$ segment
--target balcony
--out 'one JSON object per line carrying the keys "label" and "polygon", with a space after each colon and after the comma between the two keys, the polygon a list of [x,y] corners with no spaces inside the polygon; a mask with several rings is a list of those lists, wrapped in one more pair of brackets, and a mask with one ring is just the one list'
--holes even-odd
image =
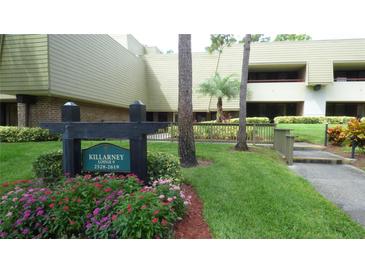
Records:
{"label": "balcony", "polygon": [[334,63],[334,81],[337,82],[354,82],[365,81],[365,63],[361,62],[359,63]]}
{"label": "balcony", "polygon": [[299,82],[305,82],[305,76],[306,66],[303,64],[272,64],[270,65],[254,65],[249,67],[248,83],[278,83]]}

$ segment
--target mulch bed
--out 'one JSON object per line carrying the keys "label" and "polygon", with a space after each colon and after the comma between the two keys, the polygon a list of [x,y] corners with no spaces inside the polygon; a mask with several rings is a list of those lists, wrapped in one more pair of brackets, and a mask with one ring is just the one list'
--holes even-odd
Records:
{"label": "mulch bed", "polygon": [[189,206],[188,211],[183,220],[182,220],[175,225],[175,239],[211,239],[212,237],[207,224],[203,218],[203,212],[202,214],[203,207],[202,203],[191,185],[182,185],[182,190],[186,196],[191,196],[191,203]]}
{"label": "mulch bed", "polygon": [[[325,151],[331,152],[346,158],[350,158],[351,157],[351,153],[349,152],[344,152],[341,147],[337,146],[329,145],[325,148]],[[358,151],[355,155],[355,157],[356,161],[352,162],[351,164],[359,168],[365,169],[365,154],[363,153],[358,153]]]}

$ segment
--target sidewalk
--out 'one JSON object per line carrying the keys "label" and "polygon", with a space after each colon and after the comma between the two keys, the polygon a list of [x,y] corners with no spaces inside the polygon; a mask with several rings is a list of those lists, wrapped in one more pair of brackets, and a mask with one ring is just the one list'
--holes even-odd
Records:
{"label": "sidewalk", "polygon": [[354,219],[365,226],[365,172],[350,165],[337,165],[323,164],[301,163],[296,163],[290,168],[299,175],[307,179],[315,188],[318,192],[341,208],[346,212]]}

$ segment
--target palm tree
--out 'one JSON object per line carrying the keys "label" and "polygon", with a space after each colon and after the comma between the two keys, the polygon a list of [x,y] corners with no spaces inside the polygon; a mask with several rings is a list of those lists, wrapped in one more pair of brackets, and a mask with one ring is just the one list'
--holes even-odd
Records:
{"label": "palm tree", "polygon": [[195,149],[195,144],[193,130],[193,120],[192,97],[192,65],[191,42],[191,34],[179,34],[179,44],[178,61],[179,79],[178,116],[179,140],[179,154],[181,166],[186,167],[196,166],[197,164]]}
{"label": "palm tree", "polygon": [[217,97],[217,115],[216,122],[222,122],[224,118],[223,105],[223,98],[230,100],[238,95],[239,91],[240,84],[238,80],[233,78],[233,74],[222,78],[217,72],[213,77],[207,80],[201,84],[199,86],[198,92],[205,95],[209,95],[212,97]]}
{"label": "palm tree", "polygon": [[[215,70],[214,75],[218,72],[219,65],[222,53],[223,53],[223,49],[227,47],[231,47],[236,41],[236,40],[233,34],[211,34],[210,36],[211,44],[210,46],[205,48],[207,52],[211,54],[216,53],[218,53],[218,56]],[[208,113],[210,113],[210,108],[212,97],[211,95],[210,97],[208,107]]]}
{"label": "palm tree", "polygon": [[240,90],[240,101],[239,124],[239,130],[237,136],[237,143],[235,147],[236,150],[246,151],[248,150],[246,134],[246,127],[247,105],[246,99],[247,93],[247,87],[248,77],[249,63],[250,51],[251,35],[247,33],[245,37],[243,58],[242,69],[241,81]]}

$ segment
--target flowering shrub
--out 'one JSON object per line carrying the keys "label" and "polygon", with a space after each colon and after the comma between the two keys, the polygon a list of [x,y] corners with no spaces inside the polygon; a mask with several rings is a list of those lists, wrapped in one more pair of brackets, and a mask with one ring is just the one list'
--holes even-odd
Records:
{"label": "flowering shrub", "polygon": [[346,139],[346,131],[340,126],[336,126],[332,128],[328,128],[327,132],[328,136],[328,141],[332,143],[333,145],[340,146]]}
{"label": "flowering shrub", "polygon": [[360,121],[357,119],[352,119],[352,120],[348,122],[348,126],[346,132],[346,136],[350,142],[350,145],[352,145],[352,141],[355,141],[356,146],[360,148],[365,148],[365,120],[361,121]]}
{"label": "flowering shrub", "polygon": [[38,182],[29,182],[17,184],[10,190],[3,192],[0,202],[0,238],[165,238],[171,236],[174,223],[182,217],[189,202],[178,185],[174,184],[172,179],[160,179],[155,181],[152,186],[144,186],[140,180],[134,175],[120,176],[112,175],[96,176],[87,175],[80,177],[65,179],[49,188],[40,187]]}

